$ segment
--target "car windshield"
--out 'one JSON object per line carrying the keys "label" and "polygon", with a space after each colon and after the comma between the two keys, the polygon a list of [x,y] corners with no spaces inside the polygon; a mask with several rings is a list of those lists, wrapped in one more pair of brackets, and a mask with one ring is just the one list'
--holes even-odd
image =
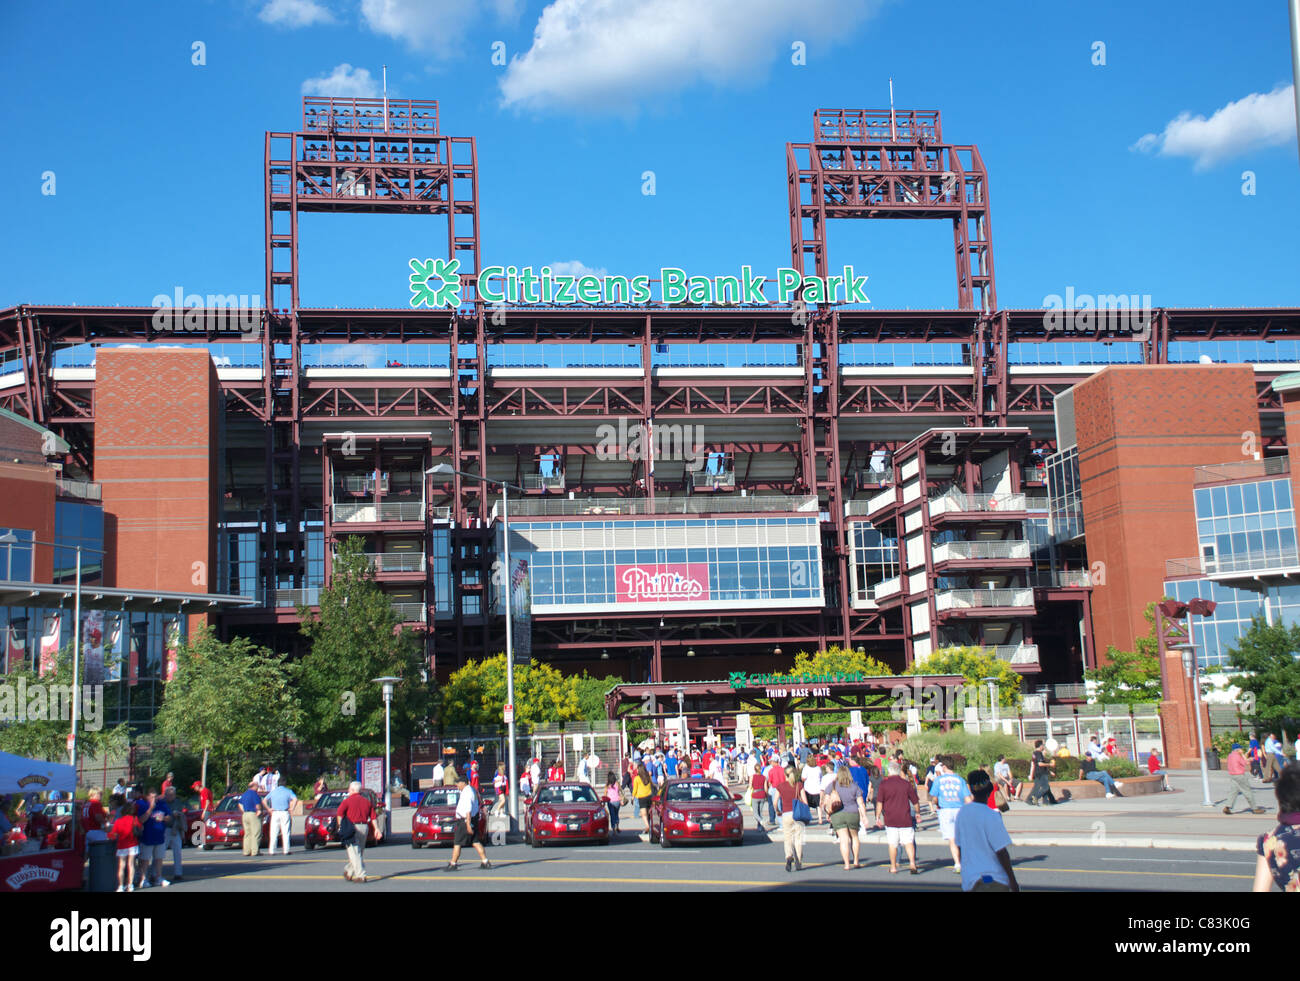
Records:
{"label": "car windshield", "polygon": [[317,808],[336,808],[340,805],[347,795],[344,791],[336,791],[327,793],[321,796],[317,804]]}
{"label": "car windshield", "polygon": [[442,787],[425,792],[421,800],[421,807],[454,807],[458,804],[459,789],[455,787]]}
{"label": "car windshield", "polygon": [[574,803],[596,803],[598,799],[590,786],[576,786],[542,787],[538,794],[537,803],[543,804]]}
{"label": "car windshield", "polygon": [[215,809],[218,812],[228,812],[237,811],[240,797],[234,795],[230,795],[222,799]]}
{"label": "car windshield", "polygon": [[692,781],[671,784],[666,789],[666,800],[674,802],[711,801],[728,801],[732,798],[721,785],[715,782],[707,781]]}

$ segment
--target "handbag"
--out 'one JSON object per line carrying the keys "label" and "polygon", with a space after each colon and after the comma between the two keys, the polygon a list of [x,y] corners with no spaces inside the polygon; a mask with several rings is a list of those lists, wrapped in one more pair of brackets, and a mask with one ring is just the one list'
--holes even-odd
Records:
{"label": "handbag", "polygon": [[1000,788],[994,791],[994,803],[998,810],[1005,813],[1009,810],[1009,804],[1004,793]]}
{"label": "handbag", "polygon": [[742,803],[746,806],[750,806],[752,804],[753,794],[753,787],[747,787],[742,799]]}
{"label": "handbag", "polygon": [[812,815],[808,804],[796,795],[791,810],[792,819],[796,822],[806,824],[811,822]]}
{"label": "handbag", "polygon": [[826,797],[825,803],[828,814],[834,814],[842,810],[844,805],[837,788],[833,788],[830,793]]}

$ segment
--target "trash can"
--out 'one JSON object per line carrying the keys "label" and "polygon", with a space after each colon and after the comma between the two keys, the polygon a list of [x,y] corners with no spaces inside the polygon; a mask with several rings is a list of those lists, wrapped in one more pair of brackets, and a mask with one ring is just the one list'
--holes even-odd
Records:
{"label": "trash can", "polygon": [[1209,770],[1219,770],[1221,767],[1219,754],[1213,748],[1206,750],[1206,765]]}
{"label": "trash can", "polygon": [[89,859],[89,869],[87,879],[87,891],[94,892],[112,893],[116,890],[117,882],[116,853],[116,842],[112,839],[106,839],[101,841],[89,842],[86,846]]}

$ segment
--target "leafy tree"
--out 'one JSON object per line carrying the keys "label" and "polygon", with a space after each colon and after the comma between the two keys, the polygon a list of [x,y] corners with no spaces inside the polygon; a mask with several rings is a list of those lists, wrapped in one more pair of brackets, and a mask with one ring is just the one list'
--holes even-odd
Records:
{"label": "leafy tree", "polygon": [[[937,650],[923,661],[911,664],[903,673],[909,675],[960,675],[982,695],[987,686],[985,678],[995,678],[999,706],[1017,708],[1021,701],[1020,689],[1022,678],[1009,663],[977,646],[955,646]],[[975,704],[975,699],[968,699],[968,704]]]}
{"label": "leafy tree", "polygon": [[1135,640],[1135,650],[1122,652],[1112,645],[1108,646],[1105,657],[1107,663],[1097,668],[1085,671],[1085,678],[1096,683],[1096,700],[1101,703],[1132,705],[1159,702],[1162,697],[1159,657],[1159,642],[1156,634],[1155,605],[1154,601],[1145,608],[1144,615],[1150,627],[1148,634]]}
{"label": "leafy tree", "polygon": [[1245,712],[1261,732],[1274,731],[1280,736],[1285,732],[1294,736],[1300,721],[1300,624],[1285,625],[1279,624],[1269,625],[1258,615],[1229,653],[1230,664],[1248,676],[1235,680],[1244,691]]}
{"label": "leafy tree", "polygon": [[[27,668],[11,671],[2,679],[8,684],[13,704],[6,705],[0,697],[0,713],[15,721],[0,721],[0,750],[29,758],[68,763],[67,738],[72,730],[70,700],[60,696],[57,704],[51,703],[50,696],[54,688],[70,695],[73,678],[72,665],[72,644],[58,652],[53,669],[41,676]],[[88,729],[88,723],[85,701],[78,708],[78,754],[83,760],[86,756],[123,753],[129,742],[125,723],[110,729]],[[106,699],[94,707],[107,714],[108,704]],[[19,691],[26,694],[23,705],[17,705]],[[42,693],[36,702],[32,697],[38,692]],[[33,713],[43,714],[45,718],[35,718]],[[78,680],[85,686],[84,673]],[[111,686],[105,686],[105,695]]]}
{"label": "leafy tree", "polygon": [[341,540],[334,562],[331,586],[320,591],[320,614],[314,617],[307,607],[300,608],[301,632],[309,639],[311,648],[294,670],[304,711],[298,732],[313,747],[336,763],[369,755],[381,755],[384,749],[385,711],[381,687],[373,679],[384,676],[399,676],[391,709],[393,743],[399,745],[427,724],[431,701],[421,634],[399,628],[399,616],[374,580],[374,572],[364,554],[362,538],[350,536]]}
{"label": "leafy tree", "polygon": [[791,673],[795,674],[810,673],[818,674],[836,672],[852,673],[856,672],[871,676],[892,676],[894,672],[889,666],[871,657],[865,653],[833,645],[827,649],[813,653],[801,652],[797,654]]}
{"label": "leafy tree", "polygon": [[622,678],[611,675],[601,678],[590,676],[584,671],[581,677],[575,677],[570,679],[579,703],[579,718],[585,721],[596,723],[607,721],[608,717],[605,702],[605,695],[611,688],[624,683]]}
{"label": "leafy tree", "polygon": [[221,641],[207,628],[202,628],[190,641],[178,648],[176,673],[164,688],[163,701],[155,720],[155,732],[172,743],[184,743],[203,756],[200,779],[206,784],[209,759],[228,766],[271,750],[284,734],[297,728],[303,714],[294,697],[289,670],[282,657],[239,636],[228,642]]}
{"label": "leafy tree", "polygon": [[[440,694],[442,723],[446,726],[494,726],[502,724],[502,713],[506,698],[506,662],[504,653],[478,661],[470,661],[451,675]],[[566,677],[553,667],[533,660],[528,664],[514,667],[514,712],[517,725],[566,722],[584,717],[574,679]]]}

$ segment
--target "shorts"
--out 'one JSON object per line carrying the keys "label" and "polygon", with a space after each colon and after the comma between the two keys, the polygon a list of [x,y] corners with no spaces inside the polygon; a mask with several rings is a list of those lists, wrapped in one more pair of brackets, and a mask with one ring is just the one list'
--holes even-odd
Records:
{"label": "shorts", "polygon": [[139,845],[126,848],[119,848],[115,851],[118,858],[123,858],[134,857],[138,855],[140,851]]}
{"label": "shorts", "polygon": [[472,831],[468,829],[464,820],[458,820],[456,826],[454,837],[454,845],[461,847],[471,846],[479,842],[477,821],[472,821],[473,827]]}
{"label": "shorts", "polygon": [[889,847],[896,847],[900,844],[906,845],[914,843],[914,830],[910,827],[886,827],[886,833],[887,843]]}
{"label": "shorts", "polygon": [[842,809],[830,815],[830,824],[833,830],[852,829],[858,829],[860,822],[859,812]]}
{"label": "shorts", "polygon": [[808,805],[814,812],[820,804],[820,794],[806,793]]}
{"label": "shorts", "polygon": [[957,817],[960,808],[939,808],[939,826],[942,839],[946,841],[951,841],[955,839],[955,833]]}

